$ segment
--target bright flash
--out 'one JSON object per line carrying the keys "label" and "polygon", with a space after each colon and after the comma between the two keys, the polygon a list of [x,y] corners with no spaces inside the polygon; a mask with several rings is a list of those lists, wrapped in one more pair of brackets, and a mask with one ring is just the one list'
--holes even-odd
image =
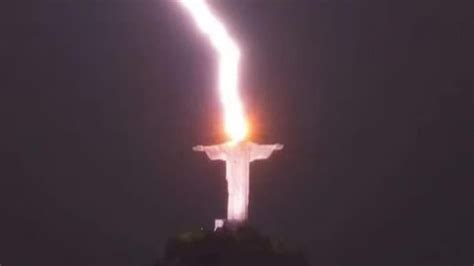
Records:
{"label": "bright flash", "polygon": [[179,2],[188,9],[200,29],[209,37],[212,44],[217,51],[219,56],[219,81],[218,85],[221,99],[224,109],[225,131],[233,141],[239,141],[244,139],[247,134],[247,126],[242,103],[239,96],[238,89],[238,68],[240,52],[238,47],[227,32],[224,26],[212,12],[204,0],[180,0]]}

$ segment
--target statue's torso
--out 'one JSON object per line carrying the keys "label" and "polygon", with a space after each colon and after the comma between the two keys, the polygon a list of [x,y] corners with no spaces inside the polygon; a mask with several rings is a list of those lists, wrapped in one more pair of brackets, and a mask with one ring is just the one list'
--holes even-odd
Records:
{"label": "statue's torso", "polygon": [[239,181],[248,182],[249,174],[249,168],[251,151],[251,147],[252,147],[250,142],[243,142],[237,145],[227,144],[226,149],[226,177],[228,181],[232,181],[236,182]]}

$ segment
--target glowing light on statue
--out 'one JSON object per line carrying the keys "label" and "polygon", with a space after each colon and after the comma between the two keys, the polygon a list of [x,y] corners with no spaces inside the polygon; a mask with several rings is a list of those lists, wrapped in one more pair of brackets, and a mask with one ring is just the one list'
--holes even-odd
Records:
{"label": "glowing light on statue", "polygon": [[[249,168],[250,162],[257,160],[266,159],[271,155],[274,150],[281,150],[284,146],[280,144],[264,145],[260,145],[246,140],[247,132],[247,126],[242,103],[239,96],[238,89],[238,69],[240,54],[239,48],[227,32],[224,26],[211,11],[204,0],[180,0],[179,2],[189,11],[198,26],[209,38],[219,57],[219,88],[220,96],[224,111],[225,129],[231,140],[229,142],[217,145],[205,146],[199,145],[192,148],[196,151],[205,152],[211,160],[224,160],[226,163],[226,177],[228,188],[227,217],[227,222],[238,223],[244,222],[248,216],[249,192]],[[222,220],[215,220],[219,227],[222,225]]]}
{"label": "glowing light on statue", "polygon": [[211,11],[204,0],[182,0],[180,1],[189,11],[200,29],[208,36],[212,44],[218,53],[219,57],[219,80],[218,84],[221,100],[224,110],[225,131],[233,141],[239,141],[244,139],[247,134],[247,127],[242,102],[240,99],[238,91],[238,69],[240,54],[238,46],[230,36],[223,25]]}

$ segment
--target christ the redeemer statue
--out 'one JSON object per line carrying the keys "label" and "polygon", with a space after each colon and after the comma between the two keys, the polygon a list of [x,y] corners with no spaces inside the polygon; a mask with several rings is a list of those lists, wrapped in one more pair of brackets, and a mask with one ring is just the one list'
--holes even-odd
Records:
{"label": "christ the redeemer statue", "polygon": [[226,162],[226,176],[228,191],[227,214],[227,220],[231,222],[244,222],[247,218],[248,214],[249,192],[249,165],[251,161],[267,159],[271,155],[274,150],[282,150],[283,144],[263,145],[256,144],[249,141],[242,141],[240,142],[229,142],[218,145],[204,146],[200,145],[193,147],[193,150],[201,152],[204,151],[211,160],[222,160]]}

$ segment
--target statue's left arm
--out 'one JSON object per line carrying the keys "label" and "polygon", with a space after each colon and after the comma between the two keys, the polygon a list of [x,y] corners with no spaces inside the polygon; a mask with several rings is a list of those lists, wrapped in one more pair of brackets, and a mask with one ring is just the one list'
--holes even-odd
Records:
{"label": "statue's left arm", "polygon": [[281,144],[261,145],[257,144],[253,144],[251,148],[250,155],[250,161],[259,160],[261,160],[269,158],[273,151],[283,149],[284,146]]}

